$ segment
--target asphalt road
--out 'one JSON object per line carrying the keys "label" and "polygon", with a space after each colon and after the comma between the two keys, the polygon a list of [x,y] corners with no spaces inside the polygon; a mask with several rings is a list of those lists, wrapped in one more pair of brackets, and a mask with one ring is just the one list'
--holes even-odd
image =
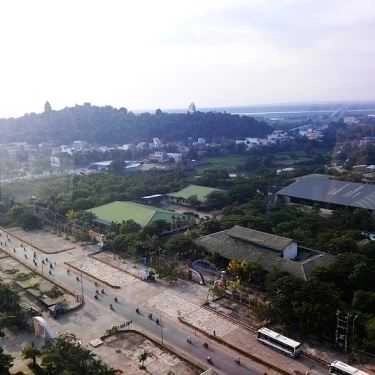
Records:
{"label": "asphalt road", "polygon": [[[99,293],[98,299],[94,298],[98,289],[100,293],[102,287],[95,286],[94,280],[84,275],[77,275],[77,271],[67,272],[67,265],[54,263],[54,255],[45,254],[10,236],[11,241],[6,240],[6,245],[4,241],[7,234],[0,230],[1,235],[0,239],[2,243],[0,247],[13,257],[18,260],[41,273],[42,269],[41,260],[48,258],[48,262],[43,267],[43,273],[47,279],[54,281],[68,289],[80,295],[83,288],[85,304],[80,312],[90,311],[90,305],[102,306],[104,315],[106,309],[111,310],[109,304],[113,304],[113,312],[126,321],[132,320],[135,326],[139,326],[144,330],[161,339],[172,347],[187,353],[207,366],[215,369],[222,373],[235,375],[250,374],[264,374],[267,369],[263,366],[238,355],[229,349],[207,338],[195,336],[193,330],[188,327],[183,327],[161,315],[159,311],[140,311],[140,315],[136,311],[137,306],[126,300],[119,290],[108,287],[104,287],[105,294]],[[192,344],[187,343],[187,336],[191,337]],[[147,316],[150,312],[154,315],[152,320]],[[236,362],[237,357],[242,361],[240,366]],[[212,360],[211,365],[206,361],[209,356]],[[208,342],[208,349],[203,346],[204,342]],[[160,322],[159,326],[155,321],[156,317]],[[108,329],[113,324],[109,320]],[[116,296],[119,302],[113,301]],[[33,265],[36,260],[37,266]],[[328,373],[318,371],[317,373]],[[37,256],[34,258],[34,251]],[[51,263],[53,268],[49,268]],[[48,274],[50,269],[52,274]]]}

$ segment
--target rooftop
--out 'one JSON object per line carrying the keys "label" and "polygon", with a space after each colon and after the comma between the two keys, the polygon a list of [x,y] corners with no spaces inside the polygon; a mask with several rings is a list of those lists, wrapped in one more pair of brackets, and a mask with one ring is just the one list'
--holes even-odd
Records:
{"label": "rooftop", "polygon": [[181,190],[180,191],[168,194],[168,195],[176,198],[180,198],[187,199],[192,196],[196,196],[199,201],[202,202],[206,201],[208,195],[213,192],[222,191],[221,189],[204,186],[196,185],[191,184]]}
{"label": "rooftop", "polygon": [[298,178],[294,183],[280,190],[277,194],[279,195],[332,204],[356,208],[362,208],[370,210],[375,210],[375,184],[367,184],[336,180],[327,175],[313,174]]}
{"label": "rooftop", "polygon": [[152,206],[139,204],[134,202],[126,201],[116,201],[111,203],[96,207],[88,210],[90,212],[94,213],[99,220],[100,221],[106,223],[121,223],[128,220],[133,220],[140,225],[144,227],[152,222],[159,220],[163,220],[170,223],[173,221],[173,217],[180,217],[184,216],[175,212],[157,208]]}
{"label": "rooftop", "polygon": [[292,239],[268,233],[263,232],[248,228],[237,225],[226,231],[226,234],[230,237],[236,240],[241,240],[260,247],[280,252],[293,242],[295,242]]}

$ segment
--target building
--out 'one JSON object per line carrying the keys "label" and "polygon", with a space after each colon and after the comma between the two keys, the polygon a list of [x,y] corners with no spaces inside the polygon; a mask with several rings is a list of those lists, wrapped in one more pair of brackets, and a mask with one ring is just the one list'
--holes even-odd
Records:
{"label": "building", "polygon": [[191,184],[181,190],[180,191],[168,194],[169,199],[172,203],[189,206],[190,205],[189,198],[196,197],[199,203],[203,205],[206,201],[209,194],[213,192],[223,192],[223,190],[215,188],[205,186],[195,185]]}
{"label": "building", "polygon": [[107,160],[109,161],[103,161],[91,163],[88,168],[89,170],[100,171],[108,170],[111,166],[112,164],[112,160]]}
{"label": "building", "polygon": [[277,192],[278,197],[282,197],[288,202],[309,205],[316,205],[322,208],[335,209],[342,207],[357,208],[361,208],[373,211],[375,208],[375,184],[366,184],[337,180],[327,175],[313,174],[297,178],[295,182]]}
{"label": "building", "polygon": [[334,261],[334,256],[315,250],[303,248],[299,248],[297,242],[291,239],[251,229],[236,225],[229,229],[201,237],[194,241],[196,244],[202,247],[208,252],[212,254],[218,254],[228,260],[234,259],[240,261],[245,261],[258,263],[262,268],[269,272],[278,269],[288,272],[301,279],[308,280],[316,267],[328,265]]}
{"label": "building", "polygon": [[141,227],[145,227],[157,221],[165,221],[171,225],[171,230],[181,229],[189,227],[192,222],[190,215],[185,215],[172,211],[128,201],[116,201],[111,203],[100,206],[87,210],[88,211],[93,213],[96,217],[96,222],[103,225],[120,224],[125,221],[132,220],[139,224]]}
{"label": "building", "polygon": [[152,161],[160,163],[164,163],[168,161],[168,157],[166,152],[161,151],[157,151],[152,153],[151,153],[148,158],[151,162]]}
{"label": "building", "polygon": [[182,160],[182,153],[167,153],[167,156],[169,160],[172,160],[172,158],[175,163],[180,163]]}

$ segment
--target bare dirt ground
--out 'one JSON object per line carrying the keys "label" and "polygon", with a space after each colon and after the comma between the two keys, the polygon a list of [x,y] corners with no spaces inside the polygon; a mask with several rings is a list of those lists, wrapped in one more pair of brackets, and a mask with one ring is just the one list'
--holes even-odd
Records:
{"label": "bare dirt ground", "polygon": [[227,317],[235,320],[241,322],[247,326],[252,328],[255,330],[265,325],[264,322],[258,320],[252,312],[252,309],[247,304],[238,302],[229,298],[225,297],[219,299],[215,301],[210,301],[207,306],[211,309]]}
{"label": "bare dirt ground", "polygon": [[[74,297],[63,290],[55,286],[54,284],[29,270],[29,269],[13,258],[7,257],[0,260],[0,281],[4,283],[11,284],[15,283],[20,290],[27,291],[27,293],[22,293],[22,299],[24,303],[33,307],[35,306],[35,300],[46,305],[50,305],[61,302],[65,303],[70,308],[76,305],[76,301]],[[28,293],[30,293],[33,297],[32,298]],[[55,295],[57,291],[58,295]],[[43,305],[39,305],[41,308]]]}
{"label": "bare dirt ground", "polygon": [[[136,375],[140,374],[167,375],[191,375],[200,374],[199,370],[180,358],[166,350],[162,350],[162,348],[138,333],[134,332],[127,332],[110,337],[104,341],[104,344],[94,350],[100,357],[105,358],[106,363],[116,369],[122,370],[124,374],[129,374]],[[144,352],[148,353],[149,355],[144,364],[146,368],[145,371],[139,368],[140,363],[138,359],[139,355]]]}
{"label": "bare dirt ground", "polygon": [[70,241],[65,239],[45,230],[25,231],[22,228],[14,227],[7,230],[12,234],[21,238],[25,241],[47,253],[53,253],[63,251],[67,251],[76,248],[76,245]]}

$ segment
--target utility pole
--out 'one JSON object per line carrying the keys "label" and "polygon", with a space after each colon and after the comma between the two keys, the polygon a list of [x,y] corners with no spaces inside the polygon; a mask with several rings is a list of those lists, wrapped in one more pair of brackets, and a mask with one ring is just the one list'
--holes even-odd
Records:
{"label": "utility pole", "polygon": [[81,269],[81,275],[80,279],[81,283],[81,297],[83,303],[84,301],[84,296],[83,281],[83,274]]}
{"label": "utility pole", "polygon": [[[336,316],[336,345],[341,348],[344,352],[348,352],[349,342],[350,328],[350,321],[352,317],[352,316],[349,312],[345,312],[338,310],[337,309]],[[354,319],[353,321],[353,324],[352,331],[354,327]]]}

